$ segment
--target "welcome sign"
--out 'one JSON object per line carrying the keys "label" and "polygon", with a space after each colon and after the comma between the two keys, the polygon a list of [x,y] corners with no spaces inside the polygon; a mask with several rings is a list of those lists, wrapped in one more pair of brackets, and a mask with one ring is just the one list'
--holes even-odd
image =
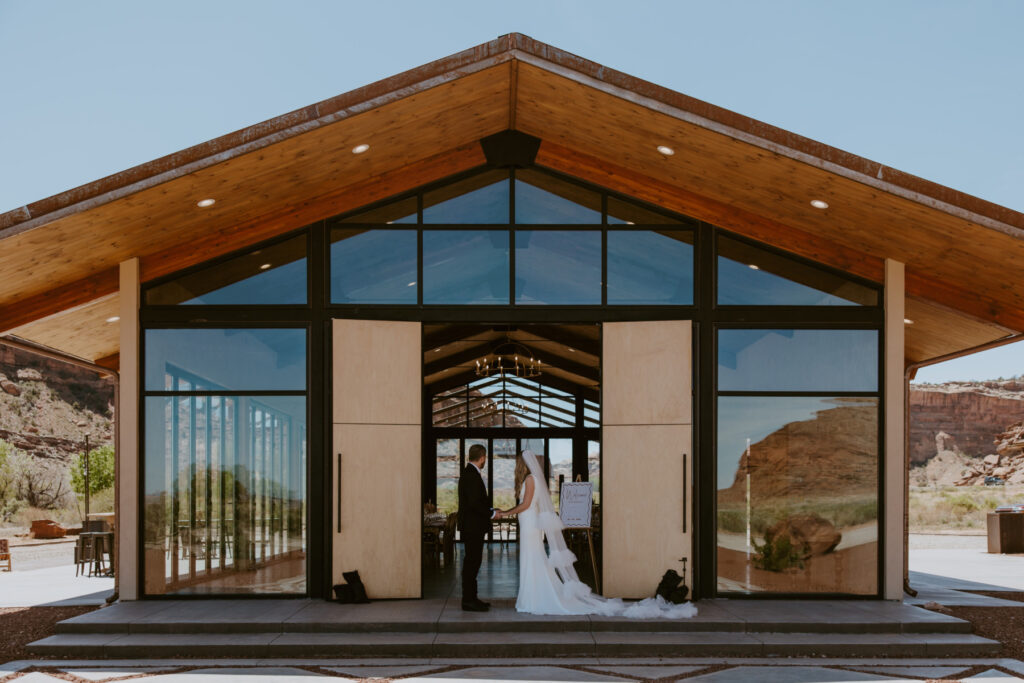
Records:
{"label": "welcome sign", "polygon": [[593,484],[589,482],[564,482],[561,487],[560,500],[560,519],[567,528],[587,528],[591,526]]}

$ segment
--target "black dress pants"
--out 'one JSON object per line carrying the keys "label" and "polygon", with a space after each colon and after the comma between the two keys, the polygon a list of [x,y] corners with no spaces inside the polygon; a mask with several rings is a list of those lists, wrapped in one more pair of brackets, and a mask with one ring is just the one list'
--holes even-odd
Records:
{"label": "black dress pants", "polygon": [[482,557],[485,533],[463,533],[464,557],[462,572],[462,600],[466,602],[478,599],[477,590],[477,576],[482,563]]}

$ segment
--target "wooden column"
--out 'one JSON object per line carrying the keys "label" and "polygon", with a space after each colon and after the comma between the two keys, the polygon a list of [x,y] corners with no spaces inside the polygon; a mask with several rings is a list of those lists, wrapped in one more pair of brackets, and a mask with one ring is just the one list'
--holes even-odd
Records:
{"label": "wooden column", "polygon": [[139,521],[138,496],[141,483],[139,477],[139,430],[140,408],[138,397],[140,380],[139,329],[140,278],[139,259],[135,258],[121,263],[119,272],[120,292],[120,372],[118,428],[117,458],[118,476],[118,517],[116,521],[119,599],[124,600],[136,600],[139,596],[139,547],[138,543]]}
{"label": "wooden column", "polygon": [[883,598],[890,600],[901,600],[903,593],[903,559],[905,544],[903,518],[906,470],[904,454],[905,406],[904,396],[905,386],[904,376],[905,364],[905,315],[904,264],[887,258],[885,265],[885,376],[884,501],[884,545]]}
{"label": "wooden column", "polygon": [[687,558],[685,582],[692,587],[692,520],[689,509],[692,503],[692,325],[690,321],[659,321],[630,323],[606,323],[603,328],[602,387],[602,468],[603,580],[604,594],[611,597],[640,598],[652,595],[663,573],[671,568],[683,575],[682,558]]}

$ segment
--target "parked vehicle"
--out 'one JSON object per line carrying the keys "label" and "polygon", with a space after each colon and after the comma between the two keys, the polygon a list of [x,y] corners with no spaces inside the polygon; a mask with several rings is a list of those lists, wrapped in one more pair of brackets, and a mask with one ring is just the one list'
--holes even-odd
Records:
{"label": "parked vehicle", "polygon": [[995,510],[996,513],[1024,513],[1024,503],[1015,503],[997,507]]}
{"label": "parked vehicle", "polygon": [[997,476],[986,476],[984,482],[985,486],[1000,486],[1005,485],[1005,481],[1001,478]]}

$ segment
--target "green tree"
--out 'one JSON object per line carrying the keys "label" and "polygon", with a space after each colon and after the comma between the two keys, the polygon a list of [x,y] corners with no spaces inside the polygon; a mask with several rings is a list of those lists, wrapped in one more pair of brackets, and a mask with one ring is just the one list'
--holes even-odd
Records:
{"label": "green tree", "polygon": [[[89,457],[89,484],[90,496],[113,486],[115,479],[115,455],[113,447],[108,445],[97,448],[91,451]],[[72,488],[78,495],[85,495],[85,455],[81,453],[74,456],[71,469],[71,482]]]}

